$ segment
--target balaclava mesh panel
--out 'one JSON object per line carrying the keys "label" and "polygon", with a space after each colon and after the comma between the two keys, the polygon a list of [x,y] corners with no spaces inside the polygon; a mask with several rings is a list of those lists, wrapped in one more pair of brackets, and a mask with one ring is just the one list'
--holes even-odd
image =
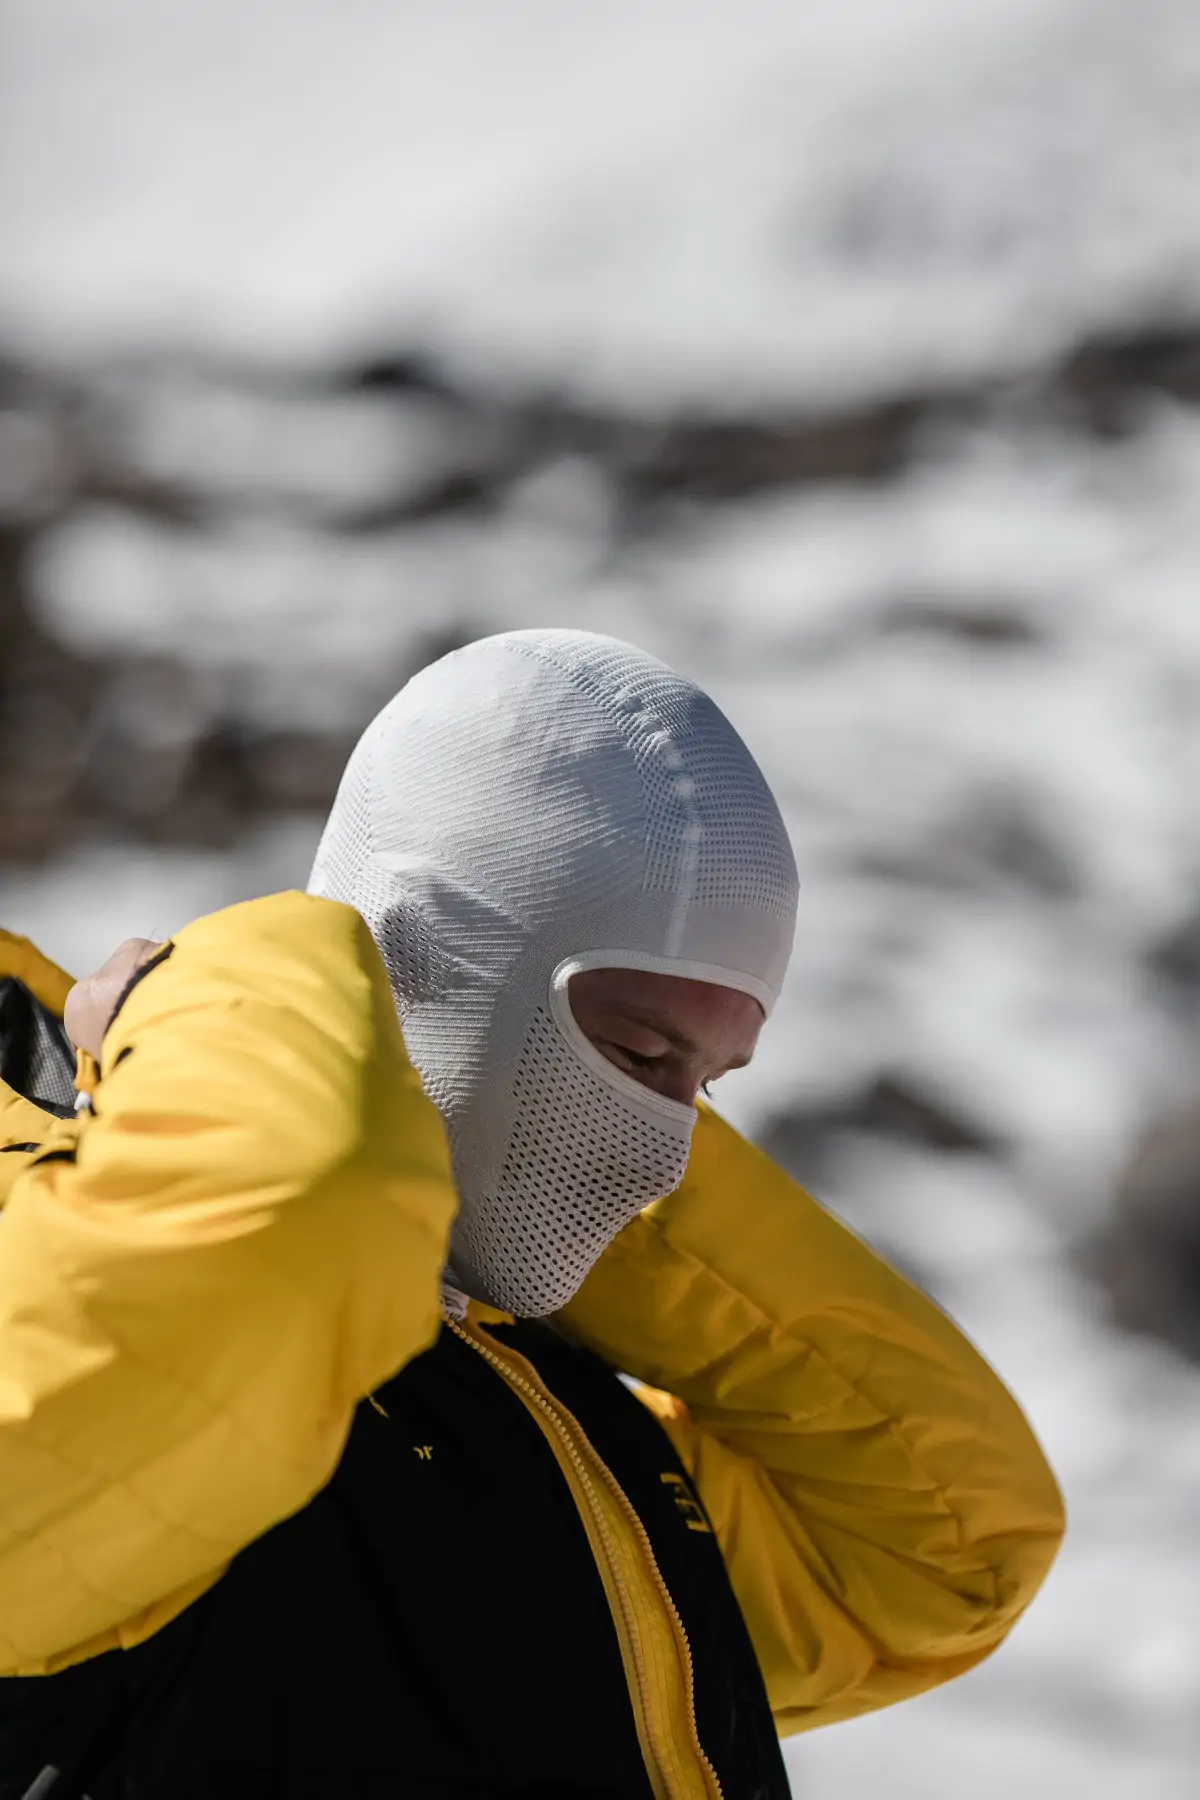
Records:
{"label": "balaclava mesh panel", "polygon": [[607,1062],[579,1030],[566,999],[569,976],[582,968],[629,967],[703,979],[749,993],[770,1013],[786,970],[794,927],[797,876],[783,821],[759,768],[723,714],[695,685],[631,646],[592,633],[548,630],[505,633],[458,649],[415,676],[365,731],[348,764],[318,851],[309,891],[347,902],[363,914],[384,956],[410,1054],[447,1127],[461,1207],[451,1238],[451,1266],[466,1291],[522,1316],[547,1315],[567,1303],[607,1244],[649,1201],[673,1191],[685,1173],[695,1109],[659,1096]]}

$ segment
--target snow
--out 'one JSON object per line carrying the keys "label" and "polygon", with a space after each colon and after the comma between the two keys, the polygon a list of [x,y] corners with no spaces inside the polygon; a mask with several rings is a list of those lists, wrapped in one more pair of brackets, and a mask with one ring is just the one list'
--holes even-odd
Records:
{"label": "snow", "polygon": [[488,382],[562,385],[636,408],[802,405],[1034,365],[1080,336],[1150,313],[1195,315],[1200,289],[1193,197],[1200,158],[1200,20],[1185,0],[775,0],[449,0],[442,3],[186,0],[151,9],[130,0],[9,0],[0,170],[0,320],[33,342],[200,338],[303,358],[377,338],[420,345]]}
{"label": "snow", "polygon": [[[206,516],[185,526],[94,498],[42,534],[31,574],[44,620],[82,649],[179,656],[207,691],[264,723],[334,729],[366,714],[431,638],[533,624],[578,624],[636,639],[706,684],[756,750],[789,818],[804,882],[794,971],[755,1065],[721,1085],[722,1109],[754,1130],[780,1108],[817,1106],[900,1068],[995,1137],[999,1151],[940,1153],[846,1132],[822,1196],[926,1282],[1013,1385],[1061,1474],[1072,1524],[1061,1562],[1011,1642],[979,1672],[924,1700],[788,1746],[804,1799],[1185,1800],[1200,1770],[1200,1375],[1160,1347],[1117,1336],[1070,1252],[1104,1212],[1114,1174],[1147,1116],[1200,1084],[1200,1040],[1158,991],[1148,957],[1200,895],[1200,413],[1162,398],[1111,442],[1011,413],[941,430],[890,480],[802,487],[714,506],[680,502],[633,521],[609,467],[580,451],[499,480],[493,505],[354,532],[333,528],[348,510],[413,503],[459,472],[497,468],[498,444],[431,400],[257,387],[190,370],[104,388],[131,470],[204,493]],[[475,394],[560,392],[619,414],[765,417],[1033,371],[1093,333],[1200,313],[1200,11],[1181,0],[605,0],[288,1],[178,0],[9,0],[0,131],[0,336],[94,370],[113,346],[189,344],[270,364],[348,360],[376,346],[432,356]],[[257,828],[227,855],[84,841],[46,871],[4,874],[3,920],[81,971],[131,933],[157,935],[237,898],[305,881],[319,822],[291,817]],[[36,420],[0,417],[0,454],[15,492],[54,460]]]}

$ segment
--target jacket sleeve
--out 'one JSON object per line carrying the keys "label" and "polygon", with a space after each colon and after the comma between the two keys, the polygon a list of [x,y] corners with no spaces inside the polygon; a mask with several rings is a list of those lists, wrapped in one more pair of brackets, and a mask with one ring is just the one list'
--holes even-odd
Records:
{"label": "jacket sleeve", "polygon": [[649,1388],[642,1394],[668,1431],[708,1511],[756,1649],[781,1735],[853,1716],[930,1689],[979,1663],[1001,1642],[1041,1584],[1064,1532],[1062,1501],[1051,1471],[1016,1401],[948,1317],[730,1127],[703,1110],[685,1184],[633,1221],[608,1250],[560,1320],[568,1332]]}
{"label": "jacket sleeve", "polygon": [[171,1594],[201,1591],[240,1548],[307,1502],[335,1470],[357,1401],[435,1338],[439,1281],[455,1201],[441,1121],[408,1062],[383,967],[364,923],[349,907],[293,893],[232,908],[189,926],[128,994],[106,1036],[93,1117],[64,1132],[18,1176],[0,1221],[0,1673],[40,1673],[61,1665]]}

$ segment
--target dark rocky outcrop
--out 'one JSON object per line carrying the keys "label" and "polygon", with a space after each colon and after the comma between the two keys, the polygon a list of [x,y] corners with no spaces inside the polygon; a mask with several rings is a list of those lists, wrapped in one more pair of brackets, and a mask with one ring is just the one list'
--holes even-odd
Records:
{"label": "dark rocky outcrop", "polygon": [[[1016,380],[898,395],[870,405],[758,417],[628,417],[558,397],[474,392],[431,359],[397,350],[325,371],[279,369],[164,353],[95,369],[58,369],[0,353],[0,861],[38,861],[92,828],[193,844],[227,842],[264,810],[327,807],[346,751],[374,707],[421,661],[474,634],[473,620],[454,612],[415,620],[407,650],[355,688],[335,726],[266,729],[253,704],[254,669],[199,683],[192,667],[133,642],[119,655],[96,655],[63,637],[37,608],[30,575],[43,534],[91,508],[202,544],[212,532],[287,520],[340,540],[415,530],[444,517],[484,517],[540,472],[572,462],[595,471],[610,502],[608,554],[686,501],[710,504],[822,482],[887,481],[938,434],[990,419],[1048,421],[1109,436],[1132,427],[1158,395],[1192,403],[1200,394],[1200,327],[1155,327],[1081,346],[1063,363]],[[881,871],[905,879],[961,886],[999,870],[1047,894],[1070,894],[1075,876],[1027,808],[996,803],[918,854],[913,867]],[[936,636],[983,654],[1016,653],[1039,643],[1039,631],[1009,597],[947,594],[887,599],[865,628],[878,634]],[[351,469],[305,463],[299,480],[290,455],[296,430],[323,435],[323,418],[367,408],[366,426],[394,436],[394,458],[359,479]],[[243,474],[220,457],[221,420],[232,406],[255,440]]]}
{"label": "dark rocky outcrop", "polygon": [[999,1157],[1006,1153],[1006,1143],[991,1127],[958,1107],[945,1096],[901,1069],[878,1073],[852,1092],[818,1104],[797,1104],[775,1115],[756,1136],[770,1155],[803,1182],[825,1181],[837,1154],[838,1140],[849,1134],[869,1136],[943,1152],[963,1152]]}
{"label": "dark rocky outcrop", "polygon": [[1120,1180],[1110,1218],[1084,1250],[1084,1264],[1104,1285],[1115,1321],[1125,1329],[1163,1340],[1193,1360],[1200,1363],[1200,1100],[1160,1118],[1144,1135]]}

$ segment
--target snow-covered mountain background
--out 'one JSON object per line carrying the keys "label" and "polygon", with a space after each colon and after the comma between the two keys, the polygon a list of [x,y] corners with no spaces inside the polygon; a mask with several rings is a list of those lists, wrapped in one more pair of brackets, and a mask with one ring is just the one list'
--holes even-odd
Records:
{"label": "snow-covered mountain background", "polygon": [[1067,1489],[1072,1536],[1040,1600],[992,1664],[934,1697],[790,1744],[794,1789],[807,1800],[1183,1800],[1200,1786],[1200,1135],[1186,1117],[1165,1153],[1137,1152],[1148,1125],[1200,1095],[1200,11],[1182,0],[401,0],[6,0],[0,20],[0,917],[82,971],[129,933],[164,933],[205,909],[305,879],[322,812],[356,731],[410,670],[459,641],[514,624],[573,623],[632,637],[706,683],[751,743],[788,812],[804,883],[796,966],[756,1067],[722,1085],[725,1109],[932,1289],[1000,1367],[1029,1410]]}

